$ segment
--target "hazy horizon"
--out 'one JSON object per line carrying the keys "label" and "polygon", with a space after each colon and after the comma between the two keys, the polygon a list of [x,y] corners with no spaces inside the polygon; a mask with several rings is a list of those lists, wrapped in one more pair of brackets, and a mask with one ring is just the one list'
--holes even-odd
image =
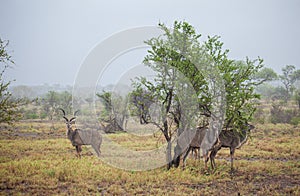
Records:
{"label": "hazy horizon", "polygon": [[[266,67],[271,67],[279,74],[282,67],[290,64],[300,68],[300,38],[300,26],[298,20],[300,16],[300,1],[294,0],[285,1],[281,0],[249,1],[230,0],[226,1],[200,1],[196,0],[184,1],[139,1],[135,0],[119,1],[73,1],[67,0],[39,1],[29,0],[25,1],[11,0],[3,0],[0,9],[0,16],[1,26],[0,35],[1,39],[10,41],[8,49],[16,64],[13,69],[7,70],[6,77],[11,80],[17,80],[11,85],[37,85],[48,84],[73,85],[74,81],[82,63],[92,49],[99,43],[112,35],[125,29],[144,26],[156,26],[160,21],[171,27],[175,20],[186,21],[195,27],[198,33],[203,35],[201,40],[205,40],[208,35],[219,35],[224,43],[224,49],[230,49],[229,57],[238,60],[244,60],[247,56],[251,59],[259,57],[264,58]],[[142,58],[142,51],[135,56],[125,59],[124,64],[136,65]],[[123,64],[115,64],[116,68],[111,70],[108,76],[116,74]],[[113,82],[112,77],[107,77],[103,82],[103,86]]]}

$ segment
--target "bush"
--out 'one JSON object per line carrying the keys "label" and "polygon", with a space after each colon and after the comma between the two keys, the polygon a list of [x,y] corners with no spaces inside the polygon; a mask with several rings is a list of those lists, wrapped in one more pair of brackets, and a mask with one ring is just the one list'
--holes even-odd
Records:
{"label": "bush", "polygon": [[286,109],[283,107],[284,103],[280,102],[274,102],[271,107],[270,112],[271,116],[270,118],[270,122],[275,124],[278,123],[286,123],[296,125],[299,123],[299,117],[300,119],[299,110],[297,109]]}
{"label": "bush", "polygon": [[38,119],[39,117],[40,116],[36,113],[31,112],[33,111],[29,111],[25,113],[23,117],[25,119]]}
{"label": "bush", "polygon": [[257,108],[257,109],[254,114],[253,118],[253,122],[256,123],[264,124],[266,121],[266,117],[267,119],[266,113],[263,108]]}
{"label": "bush", "polygon": [[300,125],[300,116],[296,116],[298,117],[293,117],[290,122],[290,124],[297,126],[299,123]]}

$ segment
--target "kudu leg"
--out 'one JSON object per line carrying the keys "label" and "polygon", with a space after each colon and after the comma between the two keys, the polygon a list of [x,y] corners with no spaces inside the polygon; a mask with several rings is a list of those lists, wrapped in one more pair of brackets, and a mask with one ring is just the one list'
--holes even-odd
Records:
{"label": "kudu leg", "polygon": [[186,159],[188,155],[192,148],[190,147],[189,147],[186,152],[184,156],[183,157],[183,169],[185,169],[186,163]]}
{"label": "kudu leg", "polygon": [[82,147],[79,145],[76,146],[77,157],[80,158],[81,158],[81,155]]}
{"label": "kudu leg", "polygon": [[221,148],[221,145],[218,145],[214,147],[213,148],[210,154],[210,158],[211,166],[213,170],[216,168],[215,157],[217,153]]}
{"label": "kudu leg", "polygon": [[99,157],[101,153],[100,149],[100,145],[92,145],[92,146],[96,153],[98,157]]}
{"label": "kudu leg", "polygon": [[230,148],[230,157],[231,167],[231,171],[233,171],[234,170],[233,165],[234,155],[235,149],[234,148]]}
{"label": "kudu leg", "polygon": [[205,165],[205,170],[207,171],[208,170],[207,163],[209,159],[208,157],[208,153],[204,153],[203,151],[203,158]]}
{"label": "kudu leg", "polygon": [[195,160],[200,159],[200,148],[194,148],[194,152],[195,156],[194,155]]}
{"label": "kudu leg", "polygon": [[195,160],[197,159],[197,148],[192,148],[192,154]]}

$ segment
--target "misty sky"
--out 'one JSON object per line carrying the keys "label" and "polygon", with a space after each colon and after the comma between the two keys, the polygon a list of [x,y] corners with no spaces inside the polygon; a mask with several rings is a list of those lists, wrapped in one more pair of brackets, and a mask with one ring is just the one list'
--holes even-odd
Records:
{"label": "misty sky", "polygon": [[[1,0],[0,13],[0,38],[10,41],[9,49],[16,64],[14,68],[7,73],[9,78],[17,80],[12,85],[26,84],[24,85],[53,84],[72,85],[82,62],[92,49],[104,39],[120,31],[134,27],[156,25],[161,21],[171,27],[175,20],[185,20],[194,26],[198,33],[202,34],[204,39],[208,35],[220,35],[225,47],[230,50],[230,57],[240,60],[246,57],[255,58],[259,56],[264,59],[267,67],[273,67],[278,73],[284,65],[291,64],[300,69],[300,0],[209,0],[205,1],[199,0],[153,0],[149,1],[143,0],[67,0]],[[141,56],[135,59],[142,59]]]}

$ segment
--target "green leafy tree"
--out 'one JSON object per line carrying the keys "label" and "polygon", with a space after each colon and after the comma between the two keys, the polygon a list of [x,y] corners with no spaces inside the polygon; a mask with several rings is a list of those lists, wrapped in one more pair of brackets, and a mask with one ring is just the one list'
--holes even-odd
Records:
{"label": "green leafy tree", "polygon": [[[151,47],[143,62],[158,74],[152,82],[142,77],[133,84],[134,89],[133,94],[137,97],[144,97],[143,92],[151,92],[151,96],[146,96],[153,102],[158,102],[161,106],[159,119],[154,119],[149,116],[143,119],[145,123],[151,123],[157,126],[164,136],[168,144],[166,157],[169,169],[171,166],[171,143],[174,132],[179,136],[187,127],[192,128],[196,126],[195,122],[199,123],[199,119],[203,119],[215,116],[214,105],[220,94],[225,93],[226,99],[225,112],[226,110],[225,128],[229,127],[239,130],[251,119],[255,108],[255,103],[251,100],[259,98],[259,95],[254,92],[254,87],[262,83],[256,76],[263,66],[263,60],[259,58],[255,60],[237,61],[231,60],[227,57],[229,50],[223,50],[223,45],[218,36],[209,37],[205,43],[201,45],[198,40],[201,35],[197,34],[192,26],[186,22],[179,22],[175,21],[172,31],[163,24],[159,24],[160,28],[164,31],[164,36],[151,39],[145,42]],[[142,101],[134,103],[139,110],[143,102],[143,98]],[[217,91],[223,83],[226,92]],[[219,81],[218,76],[222,78],[222,82]],[[144,114],[148,112],[140,112],[140,114]],[[196,100],[196,109],[194,104]]]}
{"label": "green leafy tree", "polygon": [[151,117],[153,121],[153,116],[150,115],[150,110],[151,106],[154,102],[154,97],[152,93],[153,92],[145,91],[141,86],[137,86],[134,91],[131,92],[129,96],[130,98],[129,104],[130,104],[129,108],[131,112],[131,114],[135,115],[139,117],[140,124],[145,124],[149,123],[148,120],[150,120]]}
{"label": "green leafy tree", "polygon": [[[198,49],[198,44],[197,39],[201,36],[196,34],[194,28],[186,22],[175,22],[174,25],[173,31],[170,31],[164,24],[159,24],[160,28],[164,31],[164,38],[159,37],[151,39],[145,42],[152,48],[150,49],[143,62],[157,73],[154,81],[149,81],[145,78],[141,78],[136,82],[134,84],[134,90],[132,94],[134,97],[134,103],[139,111],[141,122],[154,124],[162,133],[167,143],[167,147],[166,160],[168,164],[168,168],[170,168],[172,164],[172,158],[171,154],[172,144],[172,139],[175,134],[179,135],[186,129],[185,125],[189,125],[196,120],[197,112],[196,108],[191,108],[195,105],[189,105],[189,103],[196,102],[197,98],[196,94],[191,94],[194,90],[193,87],[199,89],[203,86],[205,82],[195,66],[189,66],[191,63],[187,57],[193,57],[195,54],[193,48]],[[160,114],[153,118],[148,110],[150,109],[151,103],[156,103],[161,106],[159,108]],[[189,77],[193,80],[188,80]]]}
{"label": "green leafy tree", "polygon": [[5,81],[5,79],[4,75],[6,70],[11,67],[14,63],[11,56],[7,51],[7,46],[8,48],[9,41],[5,41],[0,38],[0,63],[1,67],[0,72],[0,123],[6,123],[11,124],[16,121],[20,119],[21,115],[19,108],[20,105],[26,104],[26,102],[21,99],[13,99],[11,93],[8,89],[11,83],[11,81]]}
{"label": "green leafy tree", "polygon": [[270,84],[270,82],[278,79],[278,76],[276,72],[271,68],[263,68],[253,77],[257,80],[258,84],[256,88],[254,89],[265,99],[269,99],[273,97],[276,93],[276,89],[275,89],[274,85]]}
{"label": "green leafy tree", "polygon": [[42,106],[42,113],[41,111],[40,116],[43,120],[43,118],[48,118],[49,121],[51,121],[51,125],[50,129],[52,130],[55,129],[54,122],[55,124],[55,120],[57,120],[61,118],[61,111],[57,110],[62,107],[67,113],[71,113],[72,109],[72,97],[71,93],[67,91],[61,92],[52,91],[48,91],[48,92],[44,97],[39,100],[38,99],[38,104]]}
{"label": "green leafy tree", "polygon": [[273,81],[278,79],[278,76],[276,72],[271,68],[270,68],[265,67],[260,70],[260,71],[255,74],[254,78],[258,80],[259,83],[257,84],[261,83],[261,84],[269,81]]}
{"label": "green leafy tree", "polygon": [[237,61],[229,59],[228,56],[229,50],[222,51],[223,43],[219,39],[219,37],[210,37],[206,43],[206,47],[210,55],[214,60],[214,62],[219,70],[225,84],[226,100],[226,109],[225,128],[230,127],[237,130],[241,130],[243,126],[251,120],[254,112],[256,108],[256,104],[252,101],[255,99],[259,99],[261,97],[255,91],[255,87],[261,84],[266,80],[258,77],[257,76],[263,67],[263,60],[260,58],[251,61],[248,57],[245,61]]}
{"label": "green leafy tree", "polygon": [[282,72],[283,74],[279,76],[280,79],[284,87],[285,91],[284,97],[284,101],[287,102],[291,97],[292,96],[295,89],[295,87],[294,85],[296,81],[300,79],[300,70],[296,70],[295,66],[293,65],[286,65],[283,69],[282,67]]}
{"label": "green leafy tree", "polygon": [[[59,110],[58,112],[58,108],[63,108],[67,113],[71,113],[72,109],[72,96],[70,92],[66,91],[62,92],[50,91],[40,100],[40,104],[42,105],[43,113],[47,116],[50,121],[61,118],[62,117],[58,114],[61,114]],[[43,116],[45,115],[40,115]]]}
{"label": "green leafy tree", "polygon": [[71,113],[72,111],[72,95],[71,93],[67,91],[62,91],[64,92],[58,93],[58,104],[61,108],[65,108],[64,109],[67,113]]}
{"label": "green leafy tree", "polygon": [[43,108],[43,110],[46,114],[48,118],[50,121],[54,120],[54,118],[57,112],[57,110],[59,107],[59,96],[57,92],[53,91],[49,91],[45,96],[45,97],[41,99],[41,103]]}
{"label": "green leafy tree", "polygon": [[297,104],[299,109],[300,109],[300,89],[297,89],[295,93],[294,98]]}

